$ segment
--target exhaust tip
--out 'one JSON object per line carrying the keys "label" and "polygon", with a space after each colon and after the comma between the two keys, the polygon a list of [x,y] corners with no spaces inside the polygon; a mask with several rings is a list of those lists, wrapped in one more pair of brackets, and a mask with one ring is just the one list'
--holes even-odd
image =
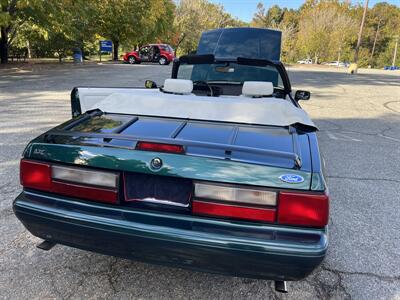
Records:
{"label": "exhaust tip", "polygon": [[56,244],[55,242],[47,241],[49,240],[45,240],[43,241],[39,244],[36,247],[42,250],[47,251],[53,248]]}
{"label": "exhaust tip", "polygon": [[275,291],[282,293],[288,293],[287,284],[287,282],[285,281],[275,281]]}

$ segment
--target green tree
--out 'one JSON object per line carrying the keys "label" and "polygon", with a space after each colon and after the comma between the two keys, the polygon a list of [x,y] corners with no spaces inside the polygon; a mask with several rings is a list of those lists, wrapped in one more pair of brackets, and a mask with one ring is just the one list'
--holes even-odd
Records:
{"label": "green tree", "polygon": [[314,58],[316,64],[321,60],[340,60],[345,50],[355,41],[356,37],[355,33],[356,31],[357,23],[350,14],[350,6],[346,3],[342,3],[338,1],[309,1],[302,6],[299,24],[299,29],[297,37],[297,45],[303,54]]}
{"label": "green tree", "polygon": [[277,5],[275,5],[271,6],[266,12],[264,5],[260,2],[257,6],[257,10],[255,14],[251,23],[252,27],[271,28],[277,28],[282,21],[284,17],[284,12],[286,11],[282,9]]}
{"label": "green tree", "polygon": [[113,59],[118,60],[119,54],[118,50],[120,45],[128,42],[139,43],[159,35],[167,31],[169,21],[164,18],[172,15],[173,4],[171,0],[106,0],[97,3],[97,7],[99,14],[99,27],[98,32],[100,35],[112,40],[114,46]]}
{"label": "green tree", "polygon": [[[24,42],[29,53],[32,45],[37,42],[36,49],[43,53],[50,53],[54,52],[61,59],[67,50],[75,46],[84,49],[84,40],[94,37],[95,27],[91,26],[93,22],[94,11],[91,9],[93,0],[68,0],[52,1],[30,0],[0,0],[2,11],[0,15],[1,34],[0,47],[2,62],[7,62],[8,53],[10,47],[14,41],[18,41],[19,48]],[[39,40],[41,44],[39,47]],[[44,49],[37,49],[40,47]]]}
{"label": "green tree", "polygon": [[[94,42],[96,37],[95,35],[98,29],[97,22],[98,18],[97,1],[93,0],[59,0],[43,6],[42,5],[43,13],[47,13],[45,20],[39,24],[46,30],[49,37],[49,43],[60,41],[57,45],[62,46],[62,40],[64,39],[66,46],[70,47],[70,49],[75,47],[81,49],[84,56],[85,56],[85,48],[86,44]],[[58,53],[61,47],[57,47],[57,51]]]}
{"label": "green tree", "polygon": [[196,50],[201,33],[207,30],[219,28],[244,26],[246,24],[234,18],[229,14],[225,12],[223,6],[214,4],[204,0],[181,0],[178,4],[175,13],[174,27],[176,34],[176,38],[173,44],[175,51],[181,54],[186,54]]}
{"label": "green tree", "polygon": [[30,9],[28,1],[20,0],[0,0],[0,57],[1,63],[8,63],[9,48],[15,38],[19,28],[27,21],[28,17],[27,13]]}
{"label": "green tree", "polygon": [[393,56],[393,52],[395,37],[400,31],[400,8],[385,2],[377,3],[377,4],[370,10],[366,24],[366,40],[364,44],[370,51],[369,58],[369,64],[375,66],[389,65]]}
{"label": "green tree", "polygon": [[351,44],[355,41],[357,34],[358,27],[358,23],[354,19],[349,13],[349,5],[345,3],[341,4],[338,3],[331,8],[335,10],[335,16],[332,22],[332,27],[330,35],[330,39],[329,48],[331,50],[329,54],[330,58],[340,61],[347,60],[351,60],[350,56],[351,50]]}
{"label": "green tree", "polygon": [[152,13],[151,18],[148,18],[141,35],[139,39],[140,44],[146,43],[155,42],[153,41],[164,42],[169,41],[173,35],[173,24],[175,9],[175,5],[173,1],[169,0],[164,0],[153,4],[156,6],[153,9],[157,11],[157,13]]}
{"label": "green tree", "polygon": [[295,53],[294,51],[295,47],[296,36],[298,24],[298,14],[294,10],[282,9],[277,5],[272,6],[266,11],[263,4],[259,3],[257,6],[257,10],[250,25],[254,27],[275,29],[282,32],[282,52],[281,59],[288,60],[293,60]]}

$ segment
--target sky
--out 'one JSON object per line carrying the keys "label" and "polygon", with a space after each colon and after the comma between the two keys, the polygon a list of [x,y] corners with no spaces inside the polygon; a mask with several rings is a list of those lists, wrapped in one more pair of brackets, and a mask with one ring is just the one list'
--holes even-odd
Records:
{"label": "sky", "polygon": [[[222,4],[227,12],[234,16],[246,22],[250,22],[256,10],[257,4],[261,1],[264,5],[264,7],[268,8],[276,4],[282,7],[292,8],[296,9],[301,6],[304,2],[304,0],[288,0],[284,1],[264,0],[211,0],[209,1],[218,4]],[[386,2],[400,6],[400,0],[384,0]],[[371,7],[377,3],[383,1],[373,0],[369,0],[369,7]],[[363,1],[351,0],[355,4],[360,2],[364,3]]]}

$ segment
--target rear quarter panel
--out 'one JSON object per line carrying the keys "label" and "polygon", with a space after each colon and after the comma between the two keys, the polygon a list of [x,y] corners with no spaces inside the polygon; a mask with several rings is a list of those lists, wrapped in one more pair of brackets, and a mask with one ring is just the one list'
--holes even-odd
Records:
{"label": "rear quarter panel", "polygon": [[324,173],[324,166],[322,156],[319,148],[317,136],[316,132],[312,132],[307,134],[309,139],[310,149],[311,160],[312,172],[311,186],[311,190],[316,191],[326,191],[327,189],[326,181]]}

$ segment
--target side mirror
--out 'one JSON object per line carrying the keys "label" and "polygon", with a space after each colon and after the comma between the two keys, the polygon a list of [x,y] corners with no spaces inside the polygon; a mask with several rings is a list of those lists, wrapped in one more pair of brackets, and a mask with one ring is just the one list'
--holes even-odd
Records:
{"label": "side mirror", "polygon": [[295,94],[294,100],[295,99],[296,101],[303,100],[309,100],[311,96],[311,93],[309,91],[297,90]]}
{"label": "side mirror", "polygon": [[156,88],[157,88],[157,85],[154,81],[150,80],[146,80],[145,83],[145,88],[151,89]]}

